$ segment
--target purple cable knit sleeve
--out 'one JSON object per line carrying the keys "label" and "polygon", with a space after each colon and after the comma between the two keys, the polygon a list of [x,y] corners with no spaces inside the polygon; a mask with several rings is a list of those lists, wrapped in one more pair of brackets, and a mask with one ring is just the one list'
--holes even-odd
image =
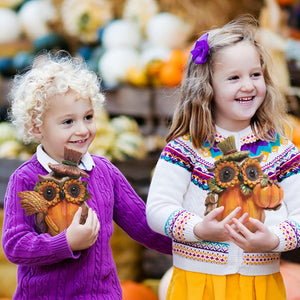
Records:
{"label": "purple cable knit sleeve", "polygon": [[144,245],[145,247],[150,248],[165,254],[172,254],[172,242],[170,238],[155,232],[148,225],[146,217],[146,206],[144,202],[136,193],[121,172],[113,165],[107,165],[111,170],[112,177],[114,181],[114,193],[115,197],[114,212],[114,220],[131,238]]}

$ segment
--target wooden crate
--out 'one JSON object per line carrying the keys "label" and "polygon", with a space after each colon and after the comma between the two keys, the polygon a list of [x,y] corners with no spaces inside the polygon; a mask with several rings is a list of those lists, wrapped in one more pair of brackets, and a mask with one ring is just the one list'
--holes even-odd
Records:
{"label": "wooden crate", "polygon": [[172,119],[173,115],[179,95],[178,96],[179,91],[175,88],[158,88],[154,90],[154,106],[153,104],[154,109],[153,114],[156,120],[156,124],[155,133],[165,137],[167,135],[170,123]]}
{"label": "wooden crate", "polygon": [[137,118],[140,124],[140,127],[143,134],[150,134],[153,130],[154,126],[153,119],[153,101],[152,97],[153,93],[151,89],[145,88],[134,88],[129,86],[125,86],[115,90],[104,91],[106,98],[105,108],[111,116],[126,115],[132,117]]}

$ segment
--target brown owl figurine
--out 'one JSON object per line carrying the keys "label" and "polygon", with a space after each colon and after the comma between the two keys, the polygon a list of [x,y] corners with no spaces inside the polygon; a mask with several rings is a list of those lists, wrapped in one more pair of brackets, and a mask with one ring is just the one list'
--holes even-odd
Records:
{"label": "brown owl figurine", "polygon": [[65,147],[64,152],[64,160],[59,164],[53,164],[49,163],[49,166],[52,171],[45,176],[38,175],[39,180],[36,184],[33,191],[27,191],[19,192],[18,195],[21,199],[21,208],[25,209],[26,215],[30,215],[35,214],[35,223],[42,232],[46,232],[53,236],[58,234],[67,228],[71,223],[74,215],[80,206],[82,207],[82,213],[80,223],[84,224],[86,220],[88,212],[88,207],[85,201],[91,197],[87,189],[87,182],[79,180],[82,177],[89,178],[88,174],[78,167],[82,154],[75,150]]}
{"label": "brown owl figurine", "polygon": [[[249,157],[249,151],[236,151],[235,139],[233,134],[226,139],[218,144],[218,148],[222,151],[223,155],[221,158],[215,161],[215,167],[208,171],[214,172],[214,178],[210,179],[208,183],[210,190],[205,201],[206,209],[205,215],[217,207],[224,206],[224,210],[222,214],[218,216],[219,222],[237,207],[239,206],[242,208],[237,218],[246,212],[253,218],[257,219],[264,223],[265,217],[264,209],[271,209],[275,210],[280,207],[283,197],[283,190],[279,185],[269,179],[268,175],[264,175],[260,164],[263,155],[255,157]],[[250,231],[255,232],[256,228],[249,222],[245,225]]]}

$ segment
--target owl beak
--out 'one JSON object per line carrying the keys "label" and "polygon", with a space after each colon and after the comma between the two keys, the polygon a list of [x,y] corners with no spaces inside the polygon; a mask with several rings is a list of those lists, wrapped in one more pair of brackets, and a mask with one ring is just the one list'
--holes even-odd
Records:
{"label": "owl beak", "polygon": [[242,181],[243,183],[243,176],[240,172],[238,175],[238,178],[241,183]]}
{"label": "owl beak", "polygon": [[61,191],[60,189],[59,194],[60,199],[64,199],[65,197],[65,193],[62,189]]}

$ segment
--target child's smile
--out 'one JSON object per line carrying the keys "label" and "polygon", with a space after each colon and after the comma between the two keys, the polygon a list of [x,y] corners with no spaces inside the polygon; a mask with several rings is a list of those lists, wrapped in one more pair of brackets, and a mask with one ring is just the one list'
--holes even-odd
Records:
{"label": "child's smile", "polygon": [[250,43],[244,42],[240,42],[232,46],[226,47],[219,52],[216,57],[216,61],[214,65],[213,79],[212,81],[214,93],[215,117],[216,124],[224,129],[236,131],[243,129],[249,125],[252,118],[264,100],[266,93],[266,87],[259,56],[256,49]]}
{"label": "child's smile", "polygon": [[68,92],[68,93],[54,96],[49,99],[50,105],[43,119],[43,125],[39,128],[34,130],[38,130],[38,134],[37,138],[41,141],[44,151],[55,160],[59,162],[63,159],[63,153],[64,145],[66,145],[85,154],[94,138],[96,133],[96,129],[94,119],[94,110],[90,99],[80,98],[73,92]]}

